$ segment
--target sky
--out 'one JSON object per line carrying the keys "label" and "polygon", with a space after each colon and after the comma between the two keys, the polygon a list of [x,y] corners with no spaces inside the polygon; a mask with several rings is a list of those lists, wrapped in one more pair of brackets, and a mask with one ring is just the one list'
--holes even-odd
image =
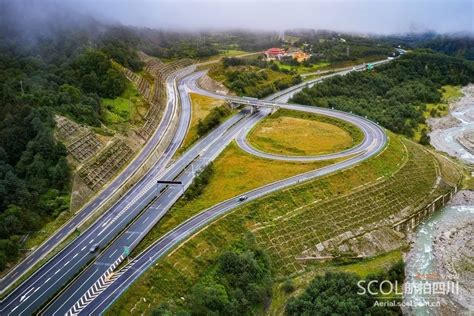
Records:
{"label": "sky", "polygon": [[[298,28],[321,29],[362,33],[383,34],[434,31],[439,33],[474,32],[474,0],[311,0],[108,0],[0,0],[0,3],[6,1],[22,7],[19,12],[30,11],[30,16],[44,18],[59,11],[65,11],[90,15],[100,21],[113,22],[129,25],[165,29],[193,30],[226,29],[252,29],[274,31]],[[25,18],[28,14],[22,14]]]}
{"label": "sky", "polygon": [[398,0],[242,0],[83,0],[79,1],[63,0],[78,4],[85,11],[127,24],[160,28],[201,29],[244,28],[270,30],[281,30],[295,28],[325,29],[369,33],[396,33],[434,31],[441,33],[448,33],[465,31],[474,32],[474,0]]}

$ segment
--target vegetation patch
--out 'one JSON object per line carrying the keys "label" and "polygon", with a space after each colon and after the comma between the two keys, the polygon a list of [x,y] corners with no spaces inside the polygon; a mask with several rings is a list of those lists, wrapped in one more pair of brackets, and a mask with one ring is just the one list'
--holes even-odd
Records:
{"label": "vegetation patch", "polygon": [[[436,103],[430,103],[424,104],[420,107],[424,110],[423,115],[426,119],[439,117],[447,115],[449,112],[449,104],[456,99],[462,96],[462,94],[460,86],[444,85],[437,91],[442,94],[440,101]],[[428,128],[427,123],[420,123],[415,131],[413,139],[419,142],[424,145],[429,145]]]}
{"label": "vegetation patch", "polygon": [[285,70],[281,71],[276,64],[253,58],[224,58],[223,61],[212,67],[209,72],[209,76],[215,80],[222,83],[227,87],[239,95],[251,97],[263,98],[277,91],[285,89],[302,81],[300,76],[293,72],[289,72]]}
{"label": "vegetation patch", "polygon": [[[133,307],[135,312],[143,312],[149,309],[148,305],[157,306],[162,302],[170,302],[179,306],[181,300],[206,272],[216,259],[219,251],[248,233],[253,235],[259,248],[263,249],[271,259],[275,278],[283,282],[290,276],[296,276],[320,267],[316,261],[315,265],[294,260],[303,250],[340,233],[365,224],[370,224],[400,211],[410,205],[417,205],[446,189],[442,187],[431,194],[437,178],[435,159],[420,147],[393,134],[390,134],[390,145],[381,154],[353,168],[293,187],[251,202],[247,203],[214,223],[161,260],[141,277],[109,310],[110,314],[123,310],[130,311]],[[347,266],[349,271],[367,273],[372,269],[369,264],[366,271],[354,262]],[[390,254],[387,260],[385,257],[376,258],[377,262],[371,267],[378,269],[393,258]],[[222,185],[214,189],[218,195],[226,191],[228,186]],[[159,226],[168,222],[178,208],[175,208]],[[180,222],[163,228],[163,233]],[[138,303],[142,298],[146,298],[147,303]],[[205,190],[202,196],[191,204],[202,198],[209,191]],[[367,196],[362,196],[360,192],[366,192]],[[211,182],[207,188],[213,187]]]}
{"label": "vegetation patch", "polygon": [[283,109],[281,109],[273,115],[267,117],[261,122],[249,133],[248,137],[249,143],[259,150],[266,152],[285,155],[316,155],[337,152],[351,148],[363,140],[363,133],[355,126],[343,121],[325,116],[318,115]]}
{"label": "vegetation patch", "polygon": [[[290,298],[286,306],[286,315],[328,315],[341,314],[364,315],[378,314],[382,315],[397,315],[401,313],[400,307],[385,307],[375,305],[378,297],[368,292],[362,293],[359,285],[360,277],[356,274],[340,272],[335,273],[329,272],[325,274],[317,276],[311,282],[304,292],[297,296]],[[367,277],[363,284],[373,281],[378,281],[376,284],[384,280],[400,284],[404,281],[404,266],[402,261],[399,261],[385,273],[373,274]],[[397,302],[401,302],[402,297],[393,297]],[[383,289],[386,293],[390,290],[388,286]]]}
{"label": "vegetation patch", "polygon": [[212,109],[222,106],[223,102],[220,100],[205,96],[193,93],[190,93],[189,96],[191,100],[192,112],[191,116],[191,120],[189,128],[182,145],[179,150],[179,152],[183,152],[187,149],[199,139],[198,128],[199,122],[205,119],[210,113]]}
{"label": "vegetation patch", "polygon": [[179,306],[169,306],[166,302],[151,312],[162,315],[178,309],[180,313],[189,313],[195,315],[243,315],[261,312],[270,299],[272,286],[271,266],[269,258],[262,250],[257,248],[254,241],[243,239],[222,252],[210,266],[203,277],[195,284]]}
{"label": "vegetation patch", "polygon": [[249,154],[240,149],[237,144],[231,143],[216,160],[212,164],[212,172],[209,176],[207,185],[201,189],[198,197],[191,199],[180,199],[163,218],[147,235],[134,251],[134,253],[138,253],[162,235],[183,221],[203,210],[225,200],[236,196],[250,190],[272,182],[315,169],[334,163],[333,161],[306,163],[287,162],[263,159]]}
{"label": "vegetation patch", "polygon": [[110,127],[116,130],[125,131],[131,126],[138,126],[142,123],[148,107],[148,103],[141,97],[132,83],[128,82],[127,81],[126,88],[122,94],[114,99],[102,98],[101,100],[102,112],[101,110],[102,120],[106,126]]}
{"label": "vegetation patch", "polygon": [[426,103],[440,103],[442,95],[438,90],[445,85],[464,85],[470,82],[474,76],[474,63],[464,60],[426,51],[413,51],[385,65],[378,67],[371,71],[359,72],[354,72],[344,76],[338,76],[327,80],[310,88],[306,88],[294,96],[291,101],[301,104],[340,109],[347,112],[351,111],[377,122],[394,132],[413,137],[418,126],[425,123]]}

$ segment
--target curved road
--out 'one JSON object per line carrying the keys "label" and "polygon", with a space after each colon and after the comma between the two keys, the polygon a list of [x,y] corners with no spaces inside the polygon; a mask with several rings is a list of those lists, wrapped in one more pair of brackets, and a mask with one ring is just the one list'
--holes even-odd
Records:
{"label": "curved road", "polygon": [[[80,313],[85,315],[98,314],[104,311],[142,274],[162,256],[200,229],[222,215],[231,211],[244,203],[236,198],[232,198],[205,210],[182,223],[159,239],[134,259],[131,265],[117,273],[118,277],[104,289],[82,309]],[[332,110],[300,105],[259,100],[251,102],[256,106],[276,106],[293,110],[304,111],[326,115],[349,121],[359,127],[365,135],[364,140],[359,146],[354,147],[353,152],[342,154],[341,158],[353,155],[345,160],[322,168],[301,174],[263,186],[245,193],[248,202],[253,200],[296,184],[351,167],[379,153],[384,147],[387,141],[386,135],[383,129],[376,124],[364,118],[348,113]],[[248,99],[220,95],[200,89],[196,83],[197,79],[204,74],[201,72],[185,77],[186,92],[193,92],[231,101],[248,102]],[[243,139],[253,126],[268,114],[268,111],[264,110],[253,115],[245,121],[238,134],[238,138]],[[287,97],[280,93],[274,98],[280,100]],[[289,89],[291,94],[299,90]],[[300,85],[299,89],[305,87]]]}
{"label": "curved road", "polygon": [[[0,314],[22,314],[28,315],[33,313],[62,287],[85,265],[96,256],[88,250],[95,243],[102,247],[111,241],[149,202],[153,197],[153,192],[149,192],[151,187],[155,187],[156,179],[162,173],[183,140],[190,120],[191,108],[188,103],[184,104],[180,110],[178,106],[178,89],[175,82],[178,78],[194,70],[194,66],[173,73],[167,80],[168,103],[164,117],[153,137],[142,152],[151,152],[155,147],[150,144],[159,142],[170,127],[173,112],[180,111],[178,130],[173,136],[170,144],[158,161],[122,198],[103,214],[96,222],[40,268],[10,293],[0,304]],[[75,229],[80,221],[87,216],[88,212],[82,212],[52,238],[53,241],[58,240],[71,229]],[[130,167],[139,168],[139,161],[143,162],[147,158],[140,154],[140,160],[135,160]],[[119,184],[109,186],[105,191],[112,192],[118,188]],[[52,243],[48,242],[44,245],[50,248]],[[94,202],[91,206],[96,206],[98,202]],[[30,264],[30,260],[26,260],[26,264]],[[129,177],[131,172],[124,175]]]}

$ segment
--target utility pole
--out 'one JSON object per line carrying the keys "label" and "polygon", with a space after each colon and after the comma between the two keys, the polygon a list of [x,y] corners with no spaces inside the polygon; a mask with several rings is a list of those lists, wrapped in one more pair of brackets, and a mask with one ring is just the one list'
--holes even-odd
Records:
{"label": "utility pole", "polygon": [[23,87],[22,80],[20,80],[21,92],[22,90],[22,95],[24,95],[24,91]]}
{"label": "utility pole", "polygon": [[350,47],[348,46],[347,45],[346,52],[347,57],[349,57],[350,53]]}

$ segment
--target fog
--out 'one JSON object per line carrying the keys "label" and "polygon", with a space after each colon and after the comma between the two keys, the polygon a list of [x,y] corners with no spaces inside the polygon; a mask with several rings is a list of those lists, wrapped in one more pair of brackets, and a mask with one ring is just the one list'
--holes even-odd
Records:
{"label": "fog", "polygon": [[423,1],[419,0],[312,0],[200,0],[50,0],[0,0],[2,4],[7,2],[21,9],[15,10],[19,15],[10,21],[21,22],[26,25],[34,20],[37,24],[46,21],[50,17],[59,15],[63,21],[75,22],[79,17],[91,17],[98,21],[119,23],[127,25],[165,29],[191,30],[214,29],[253,29],[275,31],[294,28],[326,29],[340,31],[383,34],[434,31],[439,33],[474,32],[474,1],[468,0]]}

